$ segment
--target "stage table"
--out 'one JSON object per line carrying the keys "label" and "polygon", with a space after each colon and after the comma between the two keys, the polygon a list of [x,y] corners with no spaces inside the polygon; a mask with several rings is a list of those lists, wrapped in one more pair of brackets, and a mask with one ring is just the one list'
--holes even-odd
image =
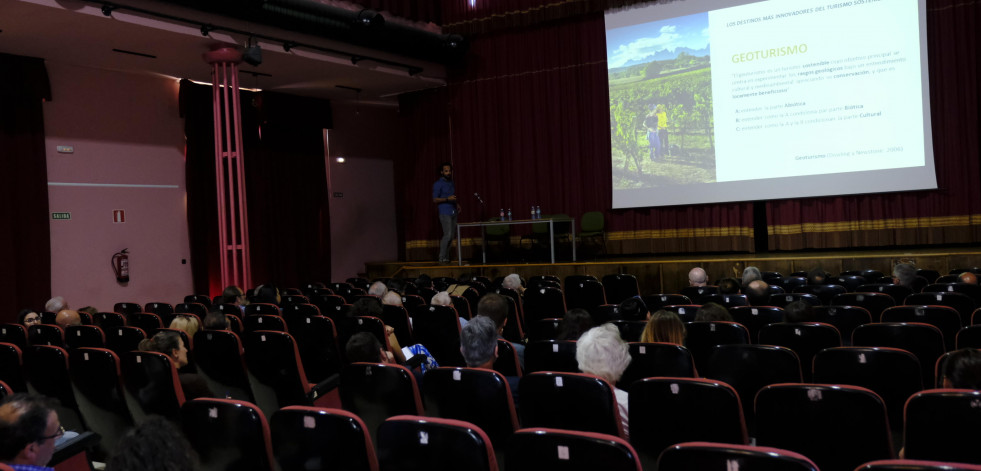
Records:
{"label": "stage table", "polygon": [[488,226],[534,224],[539,223],[548,224],[549,230],[549,242],[551,259],[551,263],[555,264],[555,234],[554,227],[556,223],[564,224],[568,223],[570,227],[570,231],[572,247],[572,261],[576,262],[576,249],[575,218],[571,217],[551,217],[539,219],[528,219],[504,221],[489,221],[457,223],[458,265],[463,266],[462,256],[461,229],[467,227],[480,227],[481,231],[482,249],[482,263],[487,264],[486,253],[486,229]]}

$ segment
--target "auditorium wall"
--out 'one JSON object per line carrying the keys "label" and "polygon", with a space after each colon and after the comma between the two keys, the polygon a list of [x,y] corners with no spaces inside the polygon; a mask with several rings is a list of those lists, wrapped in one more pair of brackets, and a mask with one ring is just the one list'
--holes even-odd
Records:
{"label": "auditorium wall", "polygon": [[[153,301],[177,303],[192,290],[185,202],[183,119],[179,117],[177,107],[178,82],[173,78],[117,72],[49,62],[47,66],[52,88],[52,101],[44,104],[49,201],[49,212],[70,212],[71,219],[50,221],[51,241],[52,294],[64,296],[74,308],[92,305],[101,310],[110,310],[115,302],[126,301],[143,303]],[[130,282],[118,284],[110,264],[111,256],[122,249],[129,249]],[[124,222],[114,222],[113,210],[124,210]],[[73,146],[74,153],[59,153],[55,146]]]}

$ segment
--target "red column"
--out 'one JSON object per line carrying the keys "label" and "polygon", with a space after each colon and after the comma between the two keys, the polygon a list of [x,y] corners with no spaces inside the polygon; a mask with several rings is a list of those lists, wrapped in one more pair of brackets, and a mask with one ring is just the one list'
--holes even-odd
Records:
{"label": "red column", "polygon": [[204,53],[203,57],[212,67],[215,156],[221,279],[223,286],[235,285],[246,289],[252,286],[249,247],[247,208],[242,146],[241,113],[237,66],[242,60],[241,52],[232,47],[224,47]]}

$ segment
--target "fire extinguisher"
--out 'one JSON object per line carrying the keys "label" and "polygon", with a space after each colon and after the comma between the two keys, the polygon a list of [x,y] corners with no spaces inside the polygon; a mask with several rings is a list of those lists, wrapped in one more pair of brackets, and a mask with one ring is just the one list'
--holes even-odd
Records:
{"label": "fire extinguisher", "polygon": [[116,276],[117,282],[122,283],[127,283],[129,280],[128,256],[127,252],[128,248],[123,250],[113,255],[111,260],[111,264]]}

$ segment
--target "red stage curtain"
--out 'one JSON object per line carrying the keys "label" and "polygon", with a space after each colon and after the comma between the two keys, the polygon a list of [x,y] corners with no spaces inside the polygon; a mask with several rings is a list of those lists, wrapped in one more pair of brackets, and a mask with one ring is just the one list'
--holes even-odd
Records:
{"label": "red stage curtain", "polygon": [[6,177],[0,191],[0,233],[0,285],[5,287],[6,294],[0,298],[0,322],[14,322],[18,311],[24,308],[42,310],[45,302],[50,297],[51,269],[48,196],[43,113],[42,105],[45,100],[51,100],[50,86],[43,59],[0,54],[0,100],[4,104],[0,109],[0,152]]}
{"label": "red stage curtain", "polygon": [[927,245],[978,242],[981,238],[981,194],[978,190],[980,148],[978,143],[979,121],[979,69],[981,9],[977,2],[962,2],[955,0],[933,0],[928,3],[928,40],[931,111],[938,190],[928,191],[772,201],[768,203],[769,246],[770,250],[792,250],[820,248],[875,247],[902,245]]}

